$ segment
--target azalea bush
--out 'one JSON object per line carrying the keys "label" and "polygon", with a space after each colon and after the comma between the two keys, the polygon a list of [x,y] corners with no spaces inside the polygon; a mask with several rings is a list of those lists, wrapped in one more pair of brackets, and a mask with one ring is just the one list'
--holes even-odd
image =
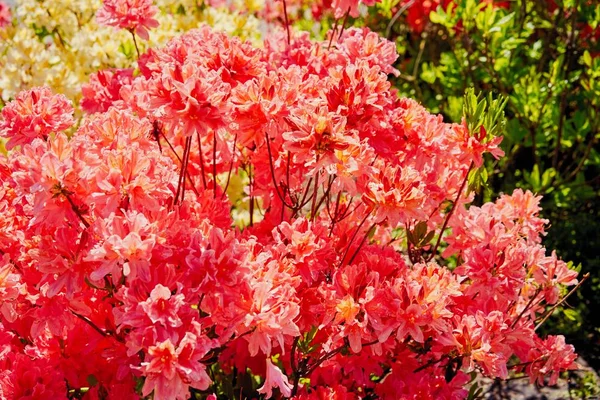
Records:
{"label": "azalea bush", "polygon": [[[536,384],[555,384],[562,372],[578,368],[573,347],[562,336],[541,334],[540,327],[579,285],[576,271],[541,244],[548,221],[540,216],[540,197],[520,189],[479,205],[472,204],[486,171],[485,158],[501,159],[506,100],[466,90],[461,120],[450,124],[411,99],[399,96],[388,78],[398,75],[396,45],[371,31],[339,25],[322,42],[290,29],[274,30],[260,47],[204,26],[170,39],[164,47],[144,47],[156,26],[157,9],[149,1],[105,2],[97,14],[100,22],[129,36],[135,49],[133,66],[95,71],[81,88],[80,104],[44,85],[20,92],[3,107],[0,131],[6,151],[0,158],[0,398],[60,399],[69,398],[95,399],[368,398],[394,399],[405,398],[461,399],[478,397],[477,376],[504,379],[522,374]],[[334,3],[330,12],[352,15],[356,4]],[[76,115],[76,106],[86,113],[80,120]]]}

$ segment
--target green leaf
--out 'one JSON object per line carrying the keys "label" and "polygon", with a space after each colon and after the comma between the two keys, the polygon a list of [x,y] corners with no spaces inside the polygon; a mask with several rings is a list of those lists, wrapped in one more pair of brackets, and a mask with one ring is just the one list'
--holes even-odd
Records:
{"label": "green leaf", "polygon": [[487,183],[488,179],[488,172],[486,168],[481,168],[481,171],[480,176],[483,183]]}
{"label": "green leaf", "polygon": [[531,187],[534,191],[538,191],[541,187],[541,183],[539,167],[536,163],[533,167],[532,171],[530,172],[525,171],[525,178],[527,182],[531,185]]}
{"label": "green leaf", "polygon": [[477,396],[478,386],[477,382],[476,382],[472,384],[469,390],[467,398],[468,400],[472,400],[476,399]]}
{"label": "green leaf", "polygon": [[592,58],[588,50],[585,50],[583,55],[582,58],[583,64],[591,68],[592,66]]}
{"label": "green leaf", "polygon": [[435,69],[428,63],[423,63],[421,66],[421,72],[420,76],[423,81],[429,84],[434,84],[437,78]]}
{"label": "green leaf", "polygon": [[501,27],[513,19],[515,15],[515,13],[514,12],[505,16],[498,21],[494,24],[494,27]]}
{"label": "green leaf", "polygon": [[541,187],[545,187],[549,186],[552,180],[555,176],[557,171],[553,168],[547,168],[549,169],[545,170],[542,176],[541,181]]}
{"label": "green leaf", "polygon": [[575,310],[571,309],[564,309],[563,312],[566,318],[572,321],[578,321],[580,316],[579,317],[579,313]]}
{"label": "green leaf", "polygon": [[432,23],[437,24],[444,25],[447,19],[447,16],[444,14],[439,13],[435,11],[432,11],[430,14],[429,18]]}

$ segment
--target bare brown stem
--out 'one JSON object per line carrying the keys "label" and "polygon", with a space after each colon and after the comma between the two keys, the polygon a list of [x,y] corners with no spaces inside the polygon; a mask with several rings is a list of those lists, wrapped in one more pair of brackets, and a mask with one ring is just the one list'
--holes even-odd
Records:
{"label": "bare brown stem", "polygon": [[291,43],[291,36],[288,17],[286,0],[283,0],[284,17],[285,21],[287,35],[287,39],[288,47]]}
{"label": "bare brown stem", "polygon": [[133,29],[129,29],[130,34],[131,33],[133,40],[134,46],[136,50],[138,60],[140,57],[140,53],[139,48],[137,42],[135,33]]}

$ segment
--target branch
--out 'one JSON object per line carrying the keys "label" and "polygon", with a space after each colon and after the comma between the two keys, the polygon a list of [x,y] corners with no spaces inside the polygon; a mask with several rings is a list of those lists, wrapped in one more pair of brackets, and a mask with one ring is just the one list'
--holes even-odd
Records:
{"label": "branch", "polygon": [[551,315],[561,304],[565,302],[567,298],[573,294],[588,278],[589,278],[590,274],[589,272],[584,275],[583,276],[580,282],[565,296],[549,310],[540,322],[535,326],[534,331],[538,329]]}
{"label": "branch", "polygon": [[438,247],[440,243],[444,232],[452,215],[453,215],[454,211],[466,184],[467,183],[469,174],[475,164],[472,161],[459,190],[456,198],[452,206],[452,208],[446,217],[435,245],[430,256],[427,261],[428,262],[432,260],[435,255]]}

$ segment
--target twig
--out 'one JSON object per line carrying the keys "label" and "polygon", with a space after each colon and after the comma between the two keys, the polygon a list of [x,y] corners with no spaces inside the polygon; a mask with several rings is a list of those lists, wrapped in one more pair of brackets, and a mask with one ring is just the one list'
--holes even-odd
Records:
{"label": "twig", "polygon": [[[182,159],[181,158],[177,153],[172,145],[163,132],[159,130],[158,134],[162,135],[163,139],[165,140],[170,149],[173,153],[179,162],[182,163]],[[197,196],[199,196],[199,194],[193,183],[192,179],[189,173],[189,172],[186,171],[186,175],[188,179],[190,182],[192,190],[196,195]],[[156,141],[160,144],[158,137]]]}
{"label": "twig", "polygon": [[334,24],[333,28],[331,32],[331,36],[328,45],[327,49],[328,51],[331,47],[333,39],[334,38],[336,33],[339,20],[339,18],[336,18]]}
{"label": "twig", "polygon": [[217,177],[216,158],[216,145],[217,147],[216,131],[213,131],[213,198],[216,198],[217,184]]}
{"label": "twig", "polygon": [[224,197],[227,191],[228,187],[230,183],[230,180],[232,173],[233,166],[235,158],[235,154],[237,139],[237,134],[236,132],[234,139],[232,155],[229,171],[225,187],[222,194],[221,198],[225,198]]}
{"label": "twig", "polygon": [[79,207],[75,204],[73,200],[71,199],[70,194],[67,190],[63,190],[62,193],[65,197],[71,206],[72,209],[80,220],[84,225],[87,228],[91,227],[90,226],[89,222],[84,218]]}
{"label": "twig", "polygon": [[357,235],[360,230],[368,218],[371,214],[371,212],[368,212],[362,220],[351,238],[340,262],[340,268],[344,265],[344,261],[346,258],[353,242]]}
{"label": "twig", "polygon": [[[308,376],[325,361],[330,359],[345,349],[350,346],[346,343],[329,352],[317,359],[313,365],[308,368],[305,375]],[[368,347],[375,344],[379,343],[379,340],[375,340],[361,345],[362,348]]]}
{"label": "twig", "polygon": [[286,0],[283,0],[284,17],[286,26],[287,36],[287,41],[288,47],[291,43],[291,36],[290,32],[288,15],[287,10]]}
{"label": "twig", "polygon": [[415,1],[416,0],[410,0],[410,1],[400,8],[394,15],[390,21],[386,29],[385,37],[389,39],[391,32],[392,27],[396,22],[401,15],[405,11],[412,6]]}
{"label": "twig", "polygon": [[351,8],[349,7],[344,17],[340,31],[340,33],[338,37],[338,41],[340,40],[344,31],[346,22],[349,15],[350,11]]}
{"label": "twig", "polygon": [[137,42],[134,30],[133,29],[129,29],[130,34],[131,33],[133,40],[137,55],[138,59],[140,58],[140,53]]}
{"label": "twig", "polygon": [[589,272],[584,275],[580,281],[574,288],[570,290],[568,294],[566,295],[548,311],[542,320],[535,326],[534,331],[538,329],[551,315],[554,311],[557,308],[571,295],[589,278],[590,274]]}
{"label": "twig", "polygon": [[114,335],[113,332],[107,331],[105,331],[100,328],[92,321],[88,318],[72,310],[70,310],[71,313],[79,319],[86,323],[87,324],[97,332],[103,336],[106,337],[113,337],[117,340],[121,342],[123,342],[124,341],[120,338]]}
{"label": "twig", "polygon": [[468,177],[472,168],[473,168],[474,164],[472,161],[459,190],[456,198],[452,206],[452,208],[445,219],[439,235],[435,245],[430,256],[427,261],[431,261],[435,255],[438,247],[441,241],[444,231],[446,228],[450,219],[453,214],[461,195],[468,180]]}
{"label": "twig", "polygon": [[351,264],[359,253],[362,247],[366,241],[369,235],[376,226],[378,224],[374,223],[373,223],[366,232],[364,236],[359,245],[353,254],[348,262],[349,266]]}
{"label": "twig", "polygon": [[424,52],[424,50],[427,42],[428,34],[426,30],[424,33],[423,31],[422,39],[423,39],[420,43],[419,47],[419,51],[415,60],[412,73],[413,79],[417,80],[418,67],[419,69],[420,62]]}
{"label": "twig", "polygon": [[196,131],[198,143],[199,156],[199,160],[201,173],[202,180],[204,189],[207,189],[207,185],[204,168],[204,164],[202,146],[201,139],[199,131]]}
{"label": "twig", "polygon": [[277,195],[281,201],[283,205],[293,210],[295,208],[287,203],[284,198],[279,191],[275,175],[275,172],[273,162],[272,154],[270,146],[270,139],[267,132],[265,134],[267,147],[269,158],[270,171],[275,189]]}
{"label": "twig", "polygon": [[524,314],[529,308],[533,302],[537,297],[541,291],[541,289],[538,289],[535,294],[530,300],[522,311],[511,325],[511,329],[515,327],[518,322]]}
{"label": "twig", "polygon": [[174,201],[174,205],[178,204],[179,196],[181,196],[181,202],[183,202],[185,195],[185,180],[190,153],[191,147],[191,141],[192,137],[188,136],[185,140],[184,151],[182,158],[182,164],[179,177],[178,184],[176,192]]}

